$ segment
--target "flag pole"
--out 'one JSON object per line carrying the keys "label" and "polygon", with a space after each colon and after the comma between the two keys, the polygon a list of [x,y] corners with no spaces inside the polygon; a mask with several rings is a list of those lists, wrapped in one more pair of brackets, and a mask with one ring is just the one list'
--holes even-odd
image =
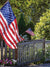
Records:
{"label": "flag pole", "polygon": [[8,0],[4,3],[3,7],[8,1],[10,0]]}
{"label": "flag pole", "polygon": [[26,32],[24,32],[20,35],[22,35]]}
{"label": "flag pole", "polygon": [[20,35],[22,35],[26,32],[24,32]]}
{"label": "flag pole", "polygon": [[7,0],[2,7],[8,2],[10,1],[8,0]]}
{"label": "flag pole", "polygon": [[25,33],[24,31],[21,35]]}

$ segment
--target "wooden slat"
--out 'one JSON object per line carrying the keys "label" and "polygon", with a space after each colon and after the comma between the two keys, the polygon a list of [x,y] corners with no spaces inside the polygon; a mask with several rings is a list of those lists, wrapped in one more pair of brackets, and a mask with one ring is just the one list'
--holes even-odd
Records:
{"label": "wooden slat", "polygon": [[23,47],[24,57],[24,63],[25,61],[25,57],[26,59],[25,54],[25,47]]}
{"label": "wooden slat", "polygon": [[27,61],[27,44],[26,47],[26,51],[25,49],[26,53],[26,63]]}
{"label": "wooden slat", "polygon": [[[45,39],[42,40],[32,40],[33,41],[23,42],[23,43],[20,43],[18,44],[18,51],[16,55],[18,55],[18,58],[17,61],[18,61],[18,63],[22,64],[21,63],[28,62],[28,63],[32,61],[35,61],[35,60],[38,61],[38,58],[40,60],[41,56],[38,55],[37,57],[35,56],[35,46],[37,48],[36,51],[38,51],[38,49],[40,49],[42,46],[40,46],[42,42],[42,45],[43,45],[42,52],[44,57],[45,56],[45,43],[50,43],[50,41],[45,41]],[[3,41],[1,41],[1,59],[3,59]],[[5,45],[5,58],[7,58],[7,45]],[[11,59],[11,49],[9,48],[9,59]],[[13,60],[15,58],[15,50],[13,50]],[[27,50],[29,54],[29,56],[27,56]],[[33,57],[31,56],[32,54],[31,53],[33,52]],[[38,46],[40,46],[39,48]],[[29,62],[28,59],[29,59]],[[32,47],[30,48],[30,47]],[[24,52],[26,52],[24,53]],[[32,58],[34,58],[32,59]],[[37,47],[36,46],[37,46]],[[32,48],[32,49],[31,48]]]}
{"label": "wooden slat", "polygon": [[33,60],[35,60],[35,42],[33,45]]}
{"label": "wooden slat", "polygon": [[1,60],[3,60],[3,41],[1,41]]}
{"label": "wooden slat", "polygon": [[24,47],[22,47],[21,53],[23,58],[22,59],[22,64],[24,61]]}
{"label": "wooden slat", "polygon": [[30,56],[29,60],[31,61],[31,56],[30,47],[30,43],[29,45],[29,58]]}
{"label": "wooden slat", "polygon": [[46,40],[45,43],[50,43],[50,40]]}
{"label": "wooden slat", "polygon": [[[27,59],[28,59],[28,44],[27,47],[27,54],[26,52],[27,56]],[[27,60],[27,61],[28,61],[28,60]]]}
{"label": "wooden slat", "polygon": [[20,52],[19,48],[21,47],[18,47],[18,56],[17,61],[19,65],[19,56],[20,58],[19,54],[19,50]]}
{"label": "wooden slat", "polygon": [[45,39],[43,39],[43,56],[45,59]]}
{"label": "wooden slat", "polygon": [[21,62],[21,52],[22,48],[20,46],[20,64]]}
{"label": "wooden slat", "polygon": [[13,59],[15,59],[15,49],[13,49]]}
{"label": "wooden slat", "polygon": [[28,44],[27,45],[35,43],[42,43],[44,41],[42,40],[34,40],[30,42],[18,43],[18,46],[24,45]]}
{"label": "wooden slat", "polygon": [[5,60],[7,57],[7,45],[5,43]]}
{"label": "wooden slat", "polygon": [[24,52],[25,47],[23,45],[22,47],[22,51],[21,49],[22,55],[22,64],[24,62],[25,58],[25,52],[24,54],[25,50]]}
{"label": "wooden slat", "polygon": [[15,49],[15,58],[17,61],[18,55],[18,49],[19,48]]}
{"label": "wooden slat", "polygon": [[9,59],[11,59],[11,49],[9,47]]}

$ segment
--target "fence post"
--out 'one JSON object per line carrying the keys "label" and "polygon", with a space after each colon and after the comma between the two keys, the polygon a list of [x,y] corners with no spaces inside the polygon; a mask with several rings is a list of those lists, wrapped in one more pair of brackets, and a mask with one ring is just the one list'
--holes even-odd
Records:
{"label": "fence post", "polygon": [[18,50],[19,49],[15,49],[15,58],[17,61],[18,52],[17,54]]}
{"label": "fence post", "polygon": [[1,60],[3,60],[3,40],[1,40]]}
{"label": "fence post", "polygon": [[5,42],[5,59],[7,59],[7,46]]}
{"label": "fence post", "polygon": [[13,49],[13,59],[15,59],[15,49]]}
{"label": "fence post", "polygon": [[43,38],[43,61],[45,61],[45,38]]}
{"label": "fence post", "polygon": [[11,49],[9,47],[9,59],[11,59]]}
{"label": "fence post", "polygon": [[17,45],[17,49],[15,49],[15,58],[17,61],[18,55],[18,43]]}

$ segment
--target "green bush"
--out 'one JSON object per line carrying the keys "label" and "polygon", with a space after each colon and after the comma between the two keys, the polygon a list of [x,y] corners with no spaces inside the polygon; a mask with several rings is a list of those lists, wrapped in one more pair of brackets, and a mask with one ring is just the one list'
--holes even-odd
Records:
{"label": "green bush", "polygon": [[44,38],[48,40],[50,40],[50,9],[48,9],[45,14],[44,12],[43,14],[40,18],[40,22],[35,25],[35,33],[36,39],[39,39]]}

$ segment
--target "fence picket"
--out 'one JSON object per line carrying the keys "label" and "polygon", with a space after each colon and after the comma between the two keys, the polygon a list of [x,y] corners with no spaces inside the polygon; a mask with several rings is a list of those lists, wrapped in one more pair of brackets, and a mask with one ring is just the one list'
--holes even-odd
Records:
{"label": "fence picket", "polygon": [[15,49],[13,49],[13,59],[15,59]]}
{"label": "fence picket", "polygon": [[45,39],[43,39],[43,56],[45,59]]}
{"label": "fence picket", "polygon": [[9,47],[9,59],[11,59],[11,49]]}
{"label": "fence picket", "polygon": [[35,42],[33,45],[33,58],[35,61]]}
{"label": "fence picket", "polygon": [[19,65],[19,45],[18,47],[18,56],[17,61]]}
{"label": "fence picket", "polygon": [[1,60],[3,60],[3,41],[1,41]]}
{"label": "fence picket", "polygon": [[[14,60],[15,59],[15,57],[17,57],[16,61],[17,60],[17,62],[18,64],[21,64],[21,63],[27,63],[28,62],[28,63],[33,61],[37,61],[42,59],[42,56],[44,56],[47,55],[45,58],[45,60],[47,58],[48,59],[48,57],[50,58],[46,53],[47,51],[45,51],[45,45],[47,44],[48,45],[50,44],[50,41],[45,41],[45,39],[42,40],[33,40],[33,41],[28,41],[28,42],[18,43],[18,50],[17,50],[18,52],[16,52],[14,49],[11,51],[11,49],[9,48],[9,59],[11,59],[11,54],[12,54]],[[3,41],[1,41],[1,58],[3,60]],[[5,59],[7,58],[7,45],[5,44]],[[49,48],[50,46],[46,46],[46,48],[48,50],[48,52],[50,55]],[[15,53],[17,53],[16,56],[15,56]],[[39,53],[39,51],[41,52]],[[13,54],[11,52],[13,52]],[[36,52],[38,53],[36,54]],[[43,55],[42,55],[43,54]]]}
{"label": "fence picket", "polygon": [[7,45],[5,43],[5,60],[7,57]]}

